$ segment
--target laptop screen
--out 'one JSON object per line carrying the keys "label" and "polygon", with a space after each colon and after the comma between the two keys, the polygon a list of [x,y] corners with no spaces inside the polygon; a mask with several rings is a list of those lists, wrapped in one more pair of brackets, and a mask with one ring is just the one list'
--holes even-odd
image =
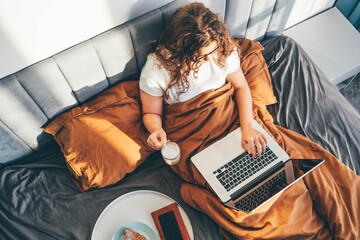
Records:
{"label": "laptop screen", "polygon": [[295,181],[299,178],[303,177],[305,175],[312,170],[322,163],[325,160],[321,159],[291,159],[292,162],[295,175]]}
{"label": "laptop screen", "polygon": [[284,182],[280,185],[275,186],[272,190],[272,196],[276,195],[278,193],[284,189],[289,187],[291,185],[299,180],[312,171],[317,167],[325,161],[322,159],[291,159],[288,161],[291,161],[293,168],[294,174],[294,178],[295,178],[292,182],[284,183]]}
{"label": "laptop screen", "polygon": [[256,209],[276,195],[280,192],[289,187],[297,181],[302,178],[325,161],[322,159],[290,159],[284,164],[292,166],[293,178],[291,178],[290,182],[287,182],[284,168],[282,168],[271,176],[263,181],[256,187],[251,189],[241,197],[234,201],[235,208],[249,213]]}

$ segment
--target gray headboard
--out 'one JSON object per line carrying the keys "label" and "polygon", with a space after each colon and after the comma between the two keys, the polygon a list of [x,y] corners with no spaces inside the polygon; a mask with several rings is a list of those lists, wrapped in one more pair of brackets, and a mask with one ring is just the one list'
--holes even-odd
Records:
{"label": "gray headboard", "polygon": [[[10,75],[0,79],[0,163],[8,163],[23,157],[45,146],[54,140],[51,136],[43,132],[43,127],[58,114],[83,103],[93,96],[122,81],[131,80],[137,80],[148,55],[150,43],[159,38],[162,31],[176,9],[192,0],[177,0],[118,26],[77,45]],[[206,6],[222,15],[233,36],[238,38],[243,37],[259,41],[266,38],[281,34],[293,6],[295,0],[203,0]]]}

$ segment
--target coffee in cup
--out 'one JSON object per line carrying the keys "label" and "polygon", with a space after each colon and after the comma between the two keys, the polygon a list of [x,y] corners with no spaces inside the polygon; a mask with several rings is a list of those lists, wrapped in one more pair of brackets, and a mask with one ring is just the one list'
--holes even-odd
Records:
{"label": "coffee in cup", "polygon": [[161,149],[161,153],[164,160],[168,165],[176,165],[180,160],[180,148],[177,143],[173,142],[168,142],[164,144]]}

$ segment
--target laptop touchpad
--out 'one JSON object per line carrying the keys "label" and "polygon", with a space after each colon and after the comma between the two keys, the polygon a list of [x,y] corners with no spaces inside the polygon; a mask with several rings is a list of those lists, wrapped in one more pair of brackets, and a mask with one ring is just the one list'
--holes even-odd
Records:
{"label": "laptop touchpad", "polygon": [[216,146],[217,149],[226,160],[229,160],[235,157],[240,154],[244,151],[241,145],[241,141],[235,136],[227,136],[226,139],[222,140],[220,140]]}

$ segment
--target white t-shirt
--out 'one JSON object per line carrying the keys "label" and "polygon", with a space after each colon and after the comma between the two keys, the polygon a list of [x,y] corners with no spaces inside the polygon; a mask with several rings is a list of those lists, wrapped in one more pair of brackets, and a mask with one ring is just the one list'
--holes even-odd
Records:
{"label": "white t-shirt", "polygon": [[[197,78],[194,78],[192,70],[189,75],[188,78],[190,86],[186,93],[181,93],[177,99],[178,88],[175,86],[169,89],[169,99],[164,99],[167,104],[172,104],[186,101],[208,90],[219,88],[225,84],[227,75],[236,71],[240,66],[240,60],[237,52],[235,49],[226,60],[226,66],[222,68],[217,65],[214,61],[209,61],[202,64],[199,69]],[[163,96],[170,81],[170,76],[165,68],[160,66],[158,60],[157,61],[154,53],[153,53],[149,55],[141,73],[139,85],[141,90],[153,96]]]}

